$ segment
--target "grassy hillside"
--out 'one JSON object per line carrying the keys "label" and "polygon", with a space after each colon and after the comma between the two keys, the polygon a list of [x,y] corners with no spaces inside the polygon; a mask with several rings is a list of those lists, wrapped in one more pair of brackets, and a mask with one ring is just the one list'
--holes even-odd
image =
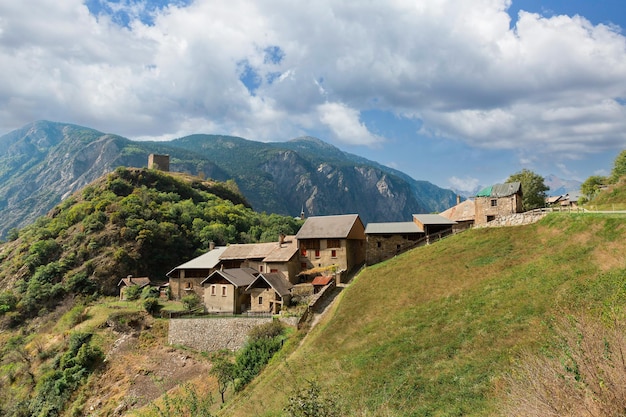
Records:
{"label": "grassy hillside", "polygon": [[[147,276],[156,282],[164,281],[169,270],[205,250],[211,241],[220,244],[277,240],[279,233],[294,234],[302,223],[292,217],[255,213],[232,184],[204,180],[194,177],[151,170],[119,168],[62,202],[46,216],[11,236],[9,241],[0,245],[0,393],[0,415],[15,417],[38,416],[85,415],[88,408],[105,409],[108,414],[128,394],[124,404],[128,408],[156,397],[175,382],[182,365],[189,364],[182,381],[208,370],[207,361],[180,360],[181,354],[166,346],[167,322],[149,317],[140,301],[132,305],[118,305],[105,296],[118,294],[117,284],[125,275]],[[132,394],[138,391],[134,384],[153,388],[150,393]],[[154,377],[162,387],[155,386]]]}
{"label": "grassy hillside", "polygon": [[624,303],[626,216],[553,214],[534,225],[513,228],[475,229],[408,253],[367,269],[342,293],[332,312],[304,340],[300,347],[274,361],[249,388],[235,397],[220,415],[227,416],[279,416],[294,388],[313,380],[342,404],[345,415],[368,416],[416,416],[499,415],[506,392],[505,376],[515,369],[522,352],[539,353],[557,347],[552,324],[560,317],[570,314],[582,314],[597,317],[621,311]]}

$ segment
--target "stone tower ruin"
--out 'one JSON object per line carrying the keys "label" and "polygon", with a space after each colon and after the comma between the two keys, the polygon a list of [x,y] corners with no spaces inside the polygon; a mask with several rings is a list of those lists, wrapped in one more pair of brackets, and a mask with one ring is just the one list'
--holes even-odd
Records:
{"label": "stone tower ruin", "polygon": [[167,172],[169,171],[169,155],[150,154],[148,160],[148,169],[155,169]]}

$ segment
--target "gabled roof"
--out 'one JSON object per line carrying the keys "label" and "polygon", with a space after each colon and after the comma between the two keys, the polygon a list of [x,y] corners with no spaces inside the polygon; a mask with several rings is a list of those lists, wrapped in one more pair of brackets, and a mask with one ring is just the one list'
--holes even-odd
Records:
{"label": "gabled roof", "polygon": [[233,260],[256,259],[262,260],[265,262],[288,262],[298,251],[297,243],[294,236],[287,236],[282,243],[276,242],[245,244],[234,244],[227,247],[220,256],[220,260]]}
{"label": "gabled roof", "polygon": [[210,274],[206,279],[201,282],[201,286],[209,282],[218,277],[225,279],[236,287],[246,287],[251,284],[259,273],[255,270],[251,268],[230,268],[232,269],[217,270]]}
{"label": "gabled roof", "polygon": [[177,270],[181,270],[183,269],[187,270],[194,269],[210,269],[214,268],[219,264],[220,260],[220,255],[226,250],[227,246],[219,246],[195,258],[176,267],[167,273],[166,276],[170,277],[170,274]]}
{"label": "gabled roof", "polygon": [[461,203],[446,210],[439,215],[445,217],[449,219],[457,222],[475,220],[475,204],[473,200],[467,199]]}
{"label": "gabled roof", "polygon": [[127,286],[137,285],[140,287],[144,287],[151,284],[151,282],[150,278],[146,277],[132,277],[132,275],[130,275],[125,278],[123,278],[119,281],[118,286],[118,287],[122,285],[123,284]]}
{"label": "gabled roof", "polygon": [[368,223],[364,233],[368,235],[381,234],[402,234],[425,233],[416,223],[412,222],[389,222],[387,223]]}
{"label": "gabled roof", "polygon": [[413,214],[413,218],[423,225],[452,225],[456,224],[456,222],[440,215],[436,214]]}
{"label": "gabled roof", "polygon": [[312,282],[312,285],[317,286],[324,286],[328,284],[333,280],[333,276],[325,276],[321,275],[315,277]]}
{"label": "gabled roof", "polygon": [[500,184],[496,184],[485,188],[476,194],[477,197],[505,197],[520,193],[522,193],[521,184],[520,182],[512,182],[510,183]]}
{"label": "gabled roof", "polygon": [[255,287],[255,285],[261,281],[265,281],[272,288],[282,297],[286,295],[290,294],[290,291],[293,286],[284,276],[281,272],[277,272],[275,273],[269,273],[259,274],[251,284],[247,287],[246,291],[247,291]]}
{"label": "gabled roof", "polygon": [[345,215],[315,216],[307,218],[307,219],[296,235],[296,239],[300,240],[305,239],[347,239],[356,224],[363,225],[358,214],[349,214]]}

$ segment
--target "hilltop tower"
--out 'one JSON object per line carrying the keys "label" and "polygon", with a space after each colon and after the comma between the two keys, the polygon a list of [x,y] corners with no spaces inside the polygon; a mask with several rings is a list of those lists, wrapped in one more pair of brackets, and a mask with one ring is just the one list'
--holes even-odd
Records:
{"label": "hilltop tower", "polygon": [[169,172],[169,155],[150,154],[148,158],[148,169],[155,169],[167,172]]}

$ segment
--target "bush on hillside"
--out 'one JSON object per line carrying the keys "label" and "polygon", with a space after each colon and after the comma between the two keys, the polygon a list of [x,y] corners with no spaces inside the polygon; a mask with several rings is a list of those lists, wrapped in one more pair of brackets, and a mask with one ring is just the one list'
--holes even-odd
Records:
{"label": "bush on hillside", "polygon": [[235,390],[238,391],[244,388],[262,369],[270,360],[277,351],[282,347],[284,327],[277,319],[272,322],[255,327],[248,334],[249,338],[246,344],[237,354],[235,362]]}
{"label": "bush on hillside", "polygon": [[52,417],[61,415],[65,404],[74,392],[103,360],[104,356],[103,352],[91,343],[92,334],[76,332],[70,335],[68,346],[66,351],[56,358],[53,368],[42,375],[35,388],[35,394],[29,405],[30,415]]}
{"label": "bush on hillside", "polygon": [[160,294],[160,292],[158,288],[157,287],[148,285],[148,286],[144,287],[141,293],[141,297],[142,299],[153,298],[158,298]]}
{"label": "bush on hillside", "polygon": [[181,298],[181,301],[185,310],[190,311],[191,311],[200,306],[201,302],[200,298],[196,293],[192,293]]}
{"label": "bush on hillside", "polygon": [[160,311],[161,307],[161,305],[158,298],[156,297],[148,297],[143,300],[143,306],[147,313],[148,313],[154,316],[155,315]]}
{"label": "bush on hillside", "polygon": [[127,287],[126,288],[124,293],[127,300],[132,301],[138,300],[140,298],[142,290],[141,289],[138,285],[131,285]]}
{"label": "bush on hillside", "polygon": [[271,339],[280,336],[284,331],[284,325],[278,320],[273,320],[265,324],[260,325],[253,328],[248,332],[248,336],[251,341],[254,341],[262,339]]}
{"label": "bush on hillside", "polygon": [[307,381],[306,386],[296,388],[289,398],[287,406],[284,409],[288,417],[338,417],[342,414],[337,401],[332,395],[323,391],[319,384],[315,381]]}

